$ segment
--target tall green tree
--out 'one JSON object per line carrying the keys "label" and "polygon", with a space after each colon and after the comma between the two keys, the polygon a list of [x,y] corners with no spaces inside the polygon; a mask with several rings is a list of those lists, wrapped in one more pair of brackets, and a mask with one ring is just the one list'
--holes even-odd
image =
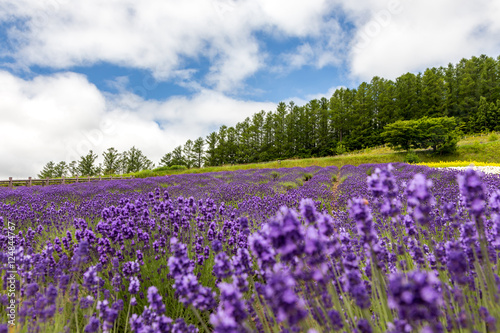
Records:
{"label": "tall green tree", "polygon": [[88,154],[84,156],[80,157],[80,161],[78,163],[78,169],[79,175],[84,176],[95,176],[97,173],[97,168],[94,164],[98,157],[98,155],[94,153],[91,149]]}
{"label": "tall green tree", "polygon": [[171,163],[172,157],[172,153],[166,153],[161,159],[159,164],[161,165],[159,166],[167,166],[167,167],[172,165]]}
{"label": "tall green tree", "polygon": [[396,98],[397,116],[394,118],[405,120],[416,119],[419,115],[420,110],[419,99],[419,78],[415,74],[411,73],[406,73],[396,79]]}
{"label": "tall green tree", "polygon": [[193,151],[193,141],[189,139],[186,142],[184,145],[183,150],[184,162],[188,169],[192,167],[194,163],[194,159],[195,157]]}
{"label": "tall green tree", "polygon": [[79,173],[78,168],[78,163],[75,161],[71,161],[68,165],[68,170],[69,174],[73,177],[78,176]]}
{"label": "tall green tree", "polygon": [[142,170],[146,170],[154,168],[154,163],[147,158],[142,152],[134,146],[128,150],[122,153],[122,161],[124,168],[124,172],[127,173],[138,172]]}
{"label": "tall green tree", "polygon": [[194,141],[192,152],[193,154],[193,166],[197,168],[201,168],[203,166],[204,148],[205,143],[204,138],[200,137]]}
{"label": "tall green tree", "polygon": [[105,175],[114,174],[118,173],[120,168],[121,161],[120,160],[120,153],[113,147],[107,149],[107,151],[103,152],[104,162],[102,168],[104,170],[102,170]]}
{"label": "tall green tree", "polygon": [[55,164],[53,161],[49,161],[43,168],[41,172],[38,174],[38,178],[41,179],[50,178],[54,178],[55,170]]}
{"label": "tall green tree", "polygon": [[440,117],[444,116],[445,106],[445,94],[446,88],[444,79],[444,75],[441,69],[434,68],[430,68],[425,71],[422,80],[422,98],[421,96],[423,110],[422,115],[429,117]]}
{"label": "tall green tree", "polygon": [[66,162],[65,161],[61,161],[56,165],[54,167],[54,177],[58,178],[67,176],[68,171],[68,166]]}
{"label": "tall green tree", "polygon": [[205,153],[205,161],[207,166],[212,166],[219,165],[219,159],[217,155],[218,137],[218,133],[216,132],[211,132],[206,138],[207,149]]}
{"label": "tall green tree", "polygon": [[172,152],[172,156],[171,165],[186,165],[186,162],[184,157],[183,154],[182,146],[178,145]]}

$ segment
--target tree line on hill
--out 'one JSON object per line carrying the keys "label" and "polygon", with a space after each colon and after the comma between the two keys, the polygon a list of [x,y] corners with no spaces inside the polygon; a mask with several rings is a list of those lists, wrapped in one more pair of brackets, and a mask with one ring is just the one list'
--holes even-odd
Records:
{"label": "tree line on hill", "polygon": [[[188,140],[185,144],[164,155],[159,164],[164,167],[183,166],[188,168],[195,167],[262,162],[281,159],[329,156],[388,143],[395,148],[404,149],[433,147],[434,151],[445,153],[453,150],[453,143],[459,133],[475,133],[493,131],[500,131],[500,57],[494,58],[483,55],[469,59],[463,59],[456,65],[450,64],[446,67],[430,68],[419,74],[405,73],[394,81],[375,77],[368,83],[363,81],[357,88],[341,88],[336,90],[330,98],[313,99],[303,106],[280,102],[275,111],[260,111],[233,126],[222,126],[204,139]],[[110,167],[105,163],[93,172],[132,172],[154,167],[152,163],[130,163],[125,156],[131,152],[115,153],[121,156],[117,167]],[[81,161],[68,168],[82,174],[92,171],[80,166]],[[407,136],[409,128],[413,128],[413,137]]]}
{"label": "tree line on hill", "polygon": [[103,163],[95,165],[98,157],[91,149],[86,156],[81,156],[79,160],[70,162],[69,164],[64,161],[57,163],[51,161],[46,164],[38,175],[40,179],[50,178],[54,178],[66,176],[92,176],[116,174],[131,173],[154,168],[154,163],[145,156],[142,151],[133,146],[127,151],[120,153],[112,147],[107,149],[102,155],[104,159]]}

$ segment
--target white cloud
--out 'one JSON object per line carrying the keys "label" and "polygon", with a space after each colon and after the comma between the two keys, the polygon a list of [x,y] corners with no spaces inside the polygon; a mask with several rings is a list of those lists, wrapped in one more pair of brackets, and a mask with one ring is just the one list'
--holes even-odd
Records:
{"label": "white cloud", "polygon": [[342,3],[357,27],[350,55],[351,72],[354,77],[363,80],[370,80],[374,75],[392,79],[406,72],[422,71],[428,67],[440,66],[458,62],[462,58],[469,58],[474,55],[485,54],[496,57],[500,52],[500,42],[498,38],[500,34],[500,6],[497,0],[484,0],[473,2],[465,0],[454,1],[450,0],[434,1],[430,0],[414,1],[393,0],[388,2],[384,1],[356,0]]}
{"label": "white cloud", "polygon": [[0,140],[1,144],[0,149],[0,178],[35,176],[48,161],[74,160],[85,154],[91,149],[99,154],[111,146],[123,151],[135,146],[140,149],[157,164],[162,155],[189,139],[195,139],[200,136],[204,137],[223,124],[232,125],[250,115],[263,109],[267,111],[275,108],[275,103],[263,103],[233,99],[213,90],[203,90],[192,97],[172,97],[164,101],[145,101],[136,95],[124,91],[115,95],[102,93],[82,75],[71,73],[63,73],[51,76],[39,76],[31,80],[20,79],[5,71],[0,71],[0,95],[5,97],[0,100]]}
{"label": "white cloud", "polygon": [[155,78],[163,80],[176,77],[180,70],[188,70],[186,60],[196,60],[207,56],[211,65],[206,81],[209,87],[222,91],[238,88],[242,81],[264,67],[265,51],[254,37],[255,32],[264,31],[276,36],[319,37],[329,34],[333,22],[324,22],[324,17],[332,10],[327,0],[313,0],[306,2],[299,0],[288,1],[276,0],[243,0],[239,1],[223,0],[202,0],[170,1],[146,0],[140,1],[124,0],[106,1],[92,0],[80,1],[58,0],[2,0],[4,7],[0,20],[25,19],[26,29],[11,28],[9,37],[17,41],[17,49],[13,55],[18,61],[19,66],[39,65],[68,70],[73,66],[107,62],[124,66],[151,70]]}

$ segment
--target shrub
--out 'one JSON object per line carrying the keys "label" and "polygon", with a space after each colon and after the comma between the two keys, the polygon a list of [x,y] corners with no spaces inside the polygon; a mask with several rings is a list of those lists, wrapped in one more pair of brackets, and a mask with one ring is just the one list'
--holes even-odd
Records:
{"label": "shrub", "polygon": [[308,173],[304,173],[302,179],[303,181],[307,181],[311,179],[313,177],[312,174]]}
{"label": "shrub", "polygon": [[289,181],[287,182],[282,183],[283,187],[287,190],[296,189],[298,186],[298,184],[294,182]]}
{"label": "shrub", "polygon": [[272,171],[270,174],[272,179],[275,180],[277,180],[280,176],[280,174],[276,171]]}
{"label": "shrub", "polygon": [[335,151],[337,155],[341,155],[347,151],[346,147],[345,146],[345,145],[340,142],[338,143],[337,143]]}
{"label": "shrub", "polygon": [[409,151],[406,155],[404,161],[406,163],[412,164],[416,163],[420,163],[420,159],[418,155],[413,151]]}
{"label": "shrub", "polygon": [[169,167],[169,170],[185,170],[188,168],[184,165],[173,165]]}
{"label": "shrub", "polygon": [[156,172],[166,171],[170,170],[170,167],[168,166],[160,166],[162,167],[158,167],[154,169],[152,170]]}
{"label": "shrub", "polygon": [[488,138],[489,143],[490,142],[497,141],[498,139],[498,135],[495,133],[491,133]]}

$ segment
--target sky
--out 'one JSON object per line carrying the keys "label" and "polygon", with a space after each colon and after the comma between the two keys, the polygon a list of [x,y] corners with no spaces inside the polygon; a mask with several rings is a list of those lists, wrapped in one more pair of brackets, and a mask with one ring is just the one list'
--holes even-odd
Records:
{"label": "sky", "polygon": [[100,155],[111,146],[123,152],[135,146],[158,165],[162,156],[188,140],[206,136],[224,124],[232,126],[259,111],[274,111],[280,101],[302,105],[315,98],[330,97],[338,87],[354,88],[375,76],[393,79],[407,72],[419,73],[429,67],[437,67],[482,54],[494,57],[500,56],[500,1],[496,0],[307,0],[107,0],[0,0],[0,179],[35,177],[47,162],[73,161],[92,150]]}

